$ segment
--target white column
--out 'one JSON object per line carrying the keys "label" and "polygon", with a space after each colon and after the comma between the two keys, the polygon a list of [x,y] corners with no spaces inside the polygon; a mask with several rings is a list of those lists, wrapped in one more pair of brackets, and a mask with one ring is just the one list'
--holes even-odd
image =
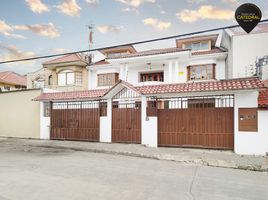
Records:
{"label": "white column", "polygon": [[120,66],[120,70],[119,79],[124,80],[124,66],[122,63]]}
{"label": "white column", "polygon": [[125,79],[123,80],[128,81],[128,64],[125,64],[124,70],[125,68],[124,72],[125,70]]}
{"label": "white column", "polygon": [[157,137],[158,139],[157,134],[158,134],[157,129],[157,117],[147,117],[146,114],[147,101],[145,96],[143,96],[141,97],[142,103],[142,107],[141,105],[142,113],[141,119],[142,121],[142,140],[142,144],[151,147],[157,147]]}
{"label": "white column", "polygon": [[92,89],[93,88],[92,81],[92,72],[89,68],[88,71],[88,90]]}
{"label": "white column", "polygon": [[44,117],[44,102],[40,102],[40,139],[50,139],[50,117]]}
{"label": "white column", "polygon": [[177,60],[176,59],[175,64],[174,68],[175,67],[174,74],[175,78],[174,76],[174,82],[176,82],[177,83],[179,79],[179,61]]}
{"label": "white column", "polygon": [[173,78],[173,72],[172,68],[173,66],[173,62],[171,61],[169,61],[169,83],[172,83],[173,79],[172,76]]}
{"label": "white column", "polygon": [[108,99],[107,102],[107,116],[100,117],[100,142],[109,142],[110,144],[112,137],[112,99]]}

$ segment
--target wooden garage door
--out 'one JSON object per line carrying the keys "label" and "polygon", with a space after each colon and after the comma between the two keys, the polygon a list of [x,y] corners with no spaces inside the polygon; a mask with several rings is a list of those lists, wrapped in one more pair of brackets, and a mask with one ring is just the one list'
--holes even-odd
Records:
{"label": "wooden garage door", "polygon": [[119,104],[116,102],[117,103],[113,103],[112,114],[112,142],[125,143],[141,143],[141,102],[131,103],[127,103]]}
{"label": "wooden garage door", "polygon": [[[230,103],[227,107],[222,107],[218,105],[215,99],[212,102],[204,101],[203,105],[194,101],[188,100],[187,104],[187,108],[183,108],[181,105],[180,108],[174,108],[177,106],[171,106],[173,102],[166,102],[163,108],[158,109],[158,140],[159,146],[167,146],[190,147],[208,148],[223,149],[234,149],[234,110]],[[195,104],[197,106],[191,106]]]}
{"label": "wooden garage door", "polygon": [[71,102],[67,103],[53,103],[51,111],[51,128],[50,137],[51,139],[66,140],[70,140],[93,141],[99,141],[99,121],[100,117],[99,113],[98,102]]}

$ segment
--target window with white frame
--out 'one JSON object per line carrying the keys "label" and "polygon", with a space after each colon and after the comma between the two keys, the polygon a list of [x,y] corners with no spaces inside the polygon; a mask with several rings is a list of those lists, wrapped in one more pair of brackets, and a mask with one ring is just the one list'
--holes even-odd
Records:
{"label": "window with white frame", "polygon": [[184,44],[184,48],[189,49],[191,49],[193,51],[200,51],[209,50],[210,48],[209,44],[210,45],[209,41],[203,41],[199,42],[196,42]]}
{"label": "window with white frame", "polygon": [[82,85],[82,72],[74,72],[71,70],[65,70],[58,73],[58,84],[59,86],[76,85]]}

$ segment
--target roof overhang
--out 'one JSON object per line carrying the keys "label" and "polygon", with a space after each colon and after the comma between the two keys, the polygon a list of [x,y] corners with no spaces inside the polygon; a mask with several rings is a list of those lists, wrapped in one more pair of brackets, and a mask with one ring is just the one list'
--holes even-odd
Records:
{"label": "roof overhang", "polygon": [[111,64],[115,64],[132,63],[140,63],[158,61],[168,60],[179,59],[190,58],[190,50],[186,49],[188,50],[183,51],[168,53],[159,54],[155,55],[150,55],[133,57],[114,59],[107,59]]}

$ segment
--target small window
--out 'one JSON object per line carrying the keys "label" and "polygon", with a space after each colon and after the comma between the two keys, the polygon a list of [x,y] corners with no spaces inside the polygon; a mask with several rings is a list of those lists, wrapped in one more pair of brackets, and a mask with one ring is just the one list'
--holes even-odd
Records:
{"label": "small window", "polygon": [[100,116],[107,116],[107,102],[101,102],[99,103],[100,109]]}
{"label": "small window", "polygon": [[239,131],[248,131],[257,132],[258,130],[258,117],[257,108],[239,108]]}
{"label": "small window", "polygon": [[204,65],[188,66],[188,80],[208,80],[215,79],[215,65],[211,64],[207,65]]}
{"label": "small window", "polygon": [[141,82],[154,81],[158,81],[163,82],[163,72],[154,72],[152,73],[144,73],[140,74],[140,80]]}
{"label": "small window", "polygon": [[52,80],[52,76],[51,74],[48,78],[48,85],[52,85],[53,84]]}
{"label": "small window", "polygon": [[43,113],[44,111],[43,116],[46,117],[50,117],[50,103],[48,102],[44,102],[44,106]]}
{"label": "small window", "polygon": [[105,74],[98,74],[98,86],[111,86],[118,82],[119,78],[119,74],[117,73],[109,73]]}
{"label": "small window", "polygon": [[210,49],[209,45],[209,41],[203,41],[199,42],[196,42],[184,44],[184,48],[189,49],[191,49],[193,51],[201,51],[208,50]]}
{"label": "small window", "polygon": [[75,84],[81,86],[83,82],[82,81],[82,72],[75,72]]}

